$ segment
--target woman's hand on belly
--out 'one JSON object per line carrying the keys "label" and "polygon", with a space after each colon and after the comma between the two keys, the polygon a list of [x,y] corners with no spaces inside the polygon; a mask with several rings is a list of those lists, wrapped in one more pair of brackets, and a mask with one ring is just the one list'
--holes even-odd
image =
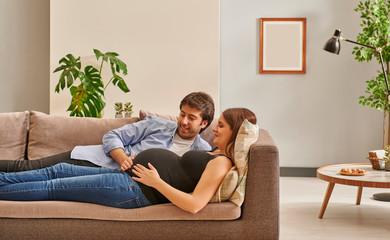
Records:
{"label": "woman's hand on belly", "polygon": [[134,165],[132,172],[138,177],[132,177],[134,180],[139,182],[150,187],[154,187],[162,181],[159,175],[157,170],[155,169],[151,163],[148,163],[148,165],[149,169],[140,164],[138,164]]}

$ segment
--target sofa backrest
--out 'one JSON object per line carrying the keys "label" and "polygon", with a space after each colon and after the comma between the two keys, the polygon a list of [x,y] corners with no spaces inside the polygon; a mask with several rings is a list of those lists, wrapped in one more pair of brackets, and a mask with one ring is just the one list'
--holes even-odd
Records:
{"label": "sofa backrest", "polygon": [[27,111],[23,112],[5,113],[0,113],[0,159],[15,160],[21,160],[25,158],[25,154],[27,139],[27,131],[28,117],[29,113]]}
{"label": "sofa backrest", "polygon": [[112,119],[85,118],[62,116],[54,116],[34,111],[30,111],[30,122],[28,143],[27,150],[28,159],[37,159],[53,155],[59,153],[71,150],[78,145],[93,145],[102,144],[102,138],[105,133],[112,129],[118,128],[124,125],[138,121],[139,117]]}
{"label": "sofa backrest", "polygon": [[[76,146],[81,145],[91,145],[102,144],[102,138],[104,134],[110,130],[144,119],[147,115],[153,115],[176,121],[178,116],[156,114],[141,110],[139,117],[112,119],[83,118],[64,116],[55,116],[35,111],[31,111],[8,113],[0,113],[0,159],[9,160],[15,160],[26,159],[33,160],[49,156],[71,150]],[[212,130],[217,122],[215,118],[211,125],[206,130],[201,133],[201,137],[207,141],[212,147],[216,146],[213,143],[214,134]]]}

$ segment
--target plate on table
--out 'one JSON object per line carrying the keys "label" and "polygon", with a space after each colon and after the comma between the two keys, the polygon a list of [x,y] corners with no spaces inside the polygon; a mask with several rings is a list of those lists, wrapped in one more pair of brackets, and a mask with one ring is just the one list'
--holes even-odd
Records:
{"label": "plate on table", "polygon": [[347,168],[348,169],[345,168],[341,169],[339,173],[343,175],[350,176],[364,176],[366,173],[367,172],[363,169]]}

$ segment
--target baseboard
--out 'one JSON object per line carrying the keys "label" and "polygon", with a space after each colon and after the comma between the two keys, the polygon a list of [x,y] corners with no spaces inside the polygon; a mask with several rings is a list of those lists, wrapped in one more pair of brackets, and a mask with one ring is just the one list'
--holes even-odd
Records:
{"label": "baseboard", "polygon": [[316,172],[317,168],[313,168],[297,167],[280,167],[280,176],[283,177],[316,177]]}

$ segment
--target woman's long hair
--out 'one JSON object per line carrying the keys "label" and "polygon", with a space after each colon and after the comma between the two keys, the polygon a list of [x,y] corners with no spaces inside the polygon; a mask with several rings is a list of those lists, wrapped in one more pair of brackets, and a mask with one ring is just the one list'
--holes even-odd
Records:
{"label": "woman's long hair", "polygon": [[255,114],[253,112],[246,108],[229,108],[231,109],[226,109],[222,114],[224,118],[229,125],[232,131],[232,133],[231,137],[228,142],[227,145],[225,152],[230,159],[234,159],[234,147],[236,138],[240,127],[245,119],[246,119],[253,124],[257,124],[257,119]]}

